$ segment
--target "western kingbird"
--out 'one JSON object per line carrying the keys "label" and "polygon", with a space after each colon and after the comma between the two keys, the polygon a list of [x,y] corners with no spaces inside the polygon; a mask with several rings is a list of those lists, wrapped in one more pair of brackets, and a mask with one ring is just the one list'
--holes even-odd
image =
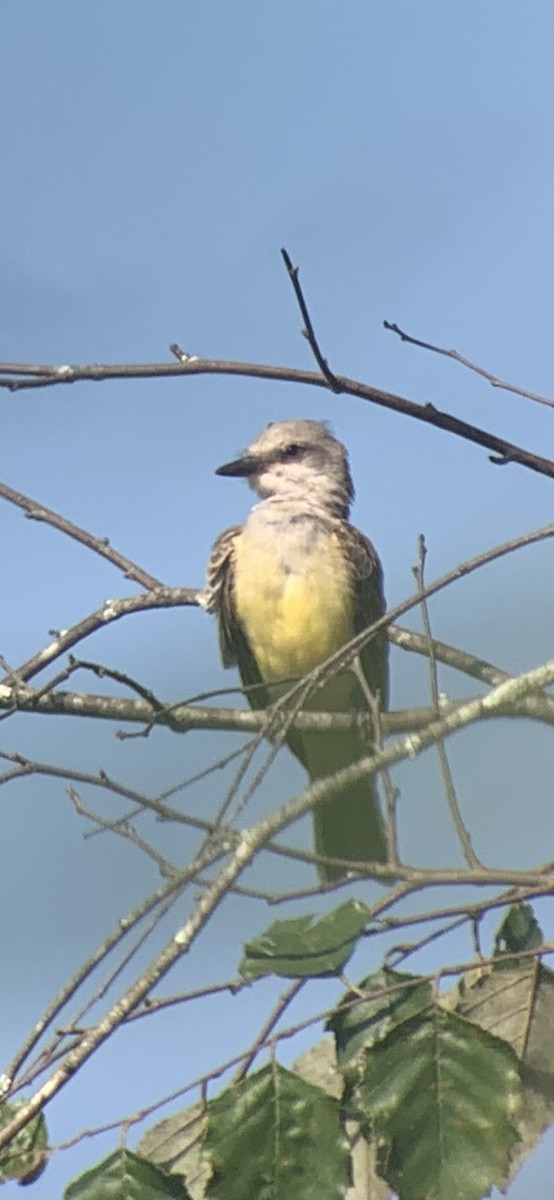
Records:
{"label": "western kingbird", "polygon": [[[218,468],[217,475],[244,477],[260,498],[243,525],[226,530],[215,542],[208,567],[205,606],[218,616],[221,655],[225,668],[237,664],[243,683],[253,688],[246,694],[253,708],[266,708],[292,687],[291,677],[303,677],[370,625],[385,612],[381,565],[371,542],[347,521],[354,492],[346,449],[330,432],[325,423],[301,419],[270,424],[239,458]],[[344,878],[350,862],[385,862],[387,855],[383,820],[374,779],[367,776],[341,790],[314,810],[315,844],[322,881]],[[372,747],[363,731],[302,732],[291,729],[286,736],[288,745],[307,770],[311,781],[325,777],[358,760]],[[368,701],[353,671],[343,670],[314,692],[303,708],[335,712],[368,711]],[[382,629],[360,651],[359,662],[369,688],[384,709],[388,701],[388,642]],[[325,862],[326,858],[345,860],[345,865]]]}

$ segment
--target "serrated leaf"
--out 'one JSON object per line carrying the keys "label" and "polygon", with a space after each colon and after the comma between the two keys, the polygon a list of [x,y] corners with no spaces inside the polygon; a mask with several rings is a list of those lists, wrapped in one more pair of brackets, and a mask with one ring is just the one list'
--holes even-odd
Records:
{"label": "serrated leaf", "polygon": [[129,1200],[189,1200],[189,1196],[181,1179],[175,1175],[171,1175],[145,1159],[122,1147],[114,1152],[99,1163],[73,1180],[64,1191],[64,1200]]}
{"label": "serrated leaf", "polygon": [[339,1100],[342,1098],[344,1090],[344,1078],[337,1065],[336,1047],[333,1038],[326,1037],[305,1051],[294,1061],[291,1069],[307,1082],[323,1090],[329,1095]]}
{"label": "serrated leaf", "polygon": [[432,999],[431,984],[412,975],[399,973],[385,967],[365,978],[359,985],[360,991],[367,993],[367,998],[361,999],[357,993],[349,992],[344,995],[325,1026],[335,1035],[338,1063],[343,1069],[364,1049],[368,1048],[384,1038],[393,1028],[431,1005]]}
{"label": "serrated leaf", "polygon": [[272,1064],[224,1092],[208,1105],[208,1133],[206,1147],[210,1155],[212,1170],[209,1191],[214,1200],[284,1200],[300,1197],[304,1200],[331,1200],[344,1196],[349,1170],[349,1150],[339,1119],[340,1109],[337,1101],[278,1065]]}
{"label": "serrated leaf", "polygon": [[[9,1146],[0,1151],[0,1183],[10,1179],[16,1179],[22,1184],[30,1183],[39,1178],[45,1168],[47,1160],[47,1145],[48,1139],[46,1123],[43,1114],[38,1114],[29,1121],[12,1140]],[[0,1126],[6,1125],[24,1105],[25,1101],[9,1102],[0,1103]]]}
{"label": "serrated leaf", "polygon": [[518,1137],[513,1118],[521,1100],[517,1061],[511,1047],[461,1017],[437,1007],[398,1026],[367,1054],[366,1068],[358,1090],[368,1120],[388,1144],[388,1156],[381,1173],[402,1200],[480,1200],[504,1174]]}
{"label": "serrated leaf", "polygon": [[366,926],[369,911],[365,905],[355,900],[350,900],[315,922],[312,914],[289,920],[273,922],[263,934],[245,945],[243,958],[239,968],[242,978],[249,980],[271,974],[292,978],[313,977],[340,973],[353,951],[357,941]]}
{"label": "serrated leaf", "polygon": [[459,996],[458,1011],[473,1022],[509,1043],[521,1061],[541,1072],[545,1072],[554,1077],[554,972],[535,960],[526,959],[519,967],[495,971],[481,978],[471,987],[464,987]]}
{"label": "serrated leaf", "polygon": [[[531,903],[519,903],[511,906],[508,910],[495,936],[495,943],[494,956],[509,953],[516,953],[536,949],[544,942],[542,931],[535,917]],[[513,967],[515,962],[501,962],[495,965],[495,969],[503,969]]]}
{"label": "serrated leaf", "polygon": [[520,967],[493,971],[470,987],[465,986],[460,994],[459,1011],[485,1029],[502,1038],[512,1046],[522,1065],[523,1101],[516,1118],[520,1141],[510,1159],[509,1170],[498,1185],[504,1189],[538,1141],[545,1128],[554,1123],[554,972],[539,962],[527,959],[522,961]]}
{"label": "serrated leaf", "polygon": [[136,1152],[140,1155],[171,1173],[183,1176],[191,1196],[191,1200],[203,1200],[206,1194],[210,1172],[208,1162],[201,1160],[204,1139],[207,1125],[206,1108],[204,1103],[200,1102],[163,1119],[146,1131],[136,1147]]}

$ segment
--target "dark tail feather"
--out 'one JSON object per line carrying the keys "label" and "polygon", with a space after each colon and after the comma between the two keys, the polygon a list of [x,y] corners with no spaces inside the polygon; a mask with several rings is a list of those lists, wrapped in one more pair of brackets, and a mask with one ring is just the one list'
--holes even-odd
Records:
{"label": "dark tail feather", "polygon": [[[387,860],[385,829],[375,781],[365,777],[319,806],[314,812],[315,849],[318,856],[360,863],[383,862]],[[321,882],[327,882],[343,878],[349,867],[322,863],[317,866]]]}
{"label": "dark tail feather", "polygon": [[[365,776],[334,795],[314,810],[315,851],[319,856],[359,863],[387,862],[387,854],[385,828],[376,783],[373,777]],[[355,762],[372,749],[359,733],[299,733],[291,731],[287,740],[294,754],[303,762],[312,782],[322,779]],[[317,866],[322,883],[344,878],[349,867],[329,864]]]}

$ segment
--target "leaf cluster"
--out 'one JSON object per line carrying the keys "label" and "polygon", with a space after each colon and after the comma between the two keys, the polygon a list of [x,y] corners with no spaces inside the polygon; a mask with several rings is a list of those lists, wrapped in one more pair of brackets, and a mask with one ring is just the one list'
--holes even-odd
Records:
{"label": "leaf cluster", "polygon": [[[504,1188],[554,1116],[554,1061],[548,1052],[554,1020],[554,975],[535,954],[543,940],[530,904],[512,905],[497,932],[490,961],[462,974],[454,988],[441,992],[435,980],[394,970],[385,963],[345,992],[329,1017],[326,1030],[332,1034],[295,1064],[293,1071],[277,1063],[273,1042],[268,1063],[222,1090],[217,1096],[171,1116],[148,1131],[135,1153],[123,1147],[71,1182],[63,1200],[177,1200],[245,1200],[331,1200],[348,1194],[354,1200],[396,1194],[400,1200],[479,1200],[494,1187]],[[275,922],[245,947],[240,970],[245,981],[269,974],[299,980],[342,974],[347,961],[367,931],[367,909],[359,901],[348,901],[318,920],[307,917]],[[0,1162],[2,1177],[28,1182],[42,1171],[47,1155],[47,1130],[42,1117],[27,1127]],[[2,1119],[8,1120],[15,1106],[3,1105]]]}

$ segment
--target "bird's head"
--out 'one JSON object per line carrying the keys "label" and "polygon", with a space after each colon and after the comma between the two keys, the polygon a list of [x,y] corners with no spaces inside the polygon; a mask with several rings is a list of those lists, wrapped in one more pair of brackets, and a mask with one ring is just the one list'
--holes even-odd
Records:
{"label": "bird's head", "polygon": [[322,505],[335,515],[347,518],[354,493],[346,449],[331,433],[326,423],[305,419],[298,419],[272,423],[254,440],[239,458],[218,468],[216,475],[245,477],[255,492],[263,499],[274,497],[307,500]]}

